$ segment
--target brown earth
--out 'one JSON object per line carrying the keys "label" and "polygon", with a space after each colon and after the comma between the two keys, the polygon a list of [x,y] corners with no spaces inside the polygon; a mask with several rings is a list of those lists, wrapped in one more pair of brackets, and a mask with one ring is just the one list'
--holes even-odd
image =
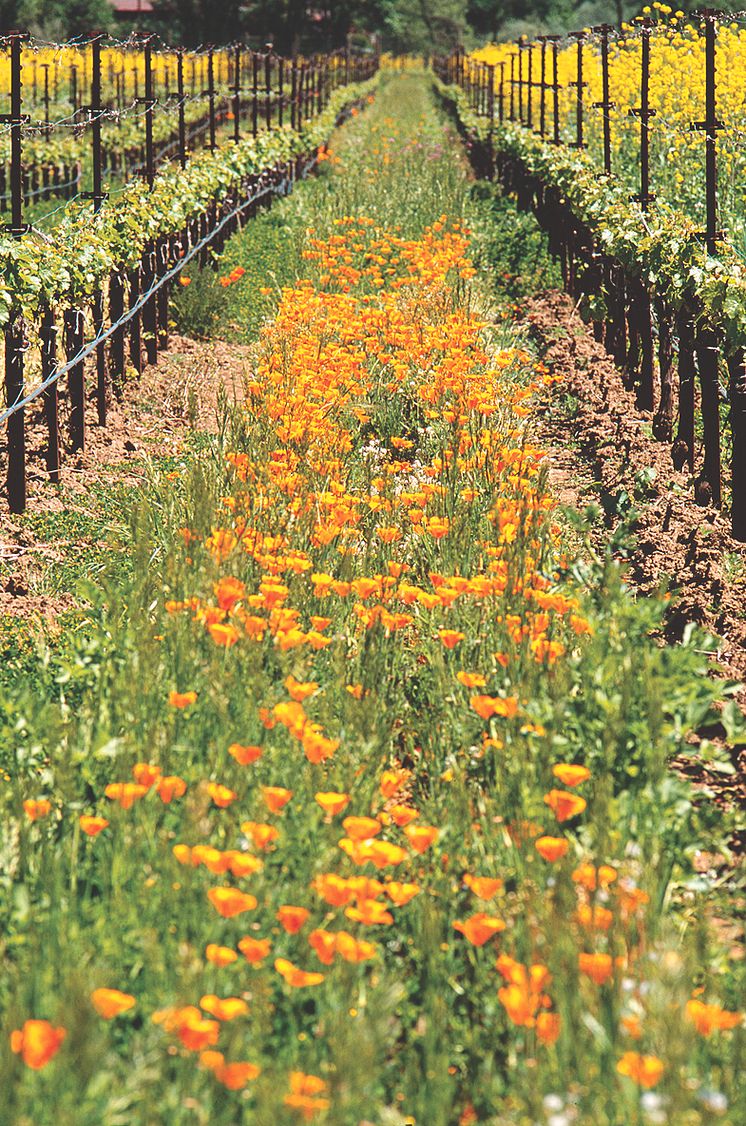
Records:
{"label": "brown earth", "polygon": [[[527,301],[521,317],[525,328],[550,372],[561,377],[541,424],[541,437],[550,454],[550,483],[561,504],[581,510],[593,502],[601,505],[605,516],[593,532],[602,553],[611,533],[622,522],[626,495],[637,513],[631,550],[626,557],[628,579],[642,595],[665,589],[671,594],[664,639],[670,643],[680,639],[687,623],[695,622],[720,638],[716,659],[726,677],[746,682],[746,546],[732,539],[727,519],[716,509],[695,504],[692,480],[673,467],[669,445],[652,438],[652,414],[638,410],[634,394],[625,388],[619,369],[580,318],[568,296],[552,290]],[[696,758],[682,758],[677,765],[681,771],[714,791],[717,801],[727,805],[746,804],[746,746],[733,749],[736,771],[733,777],[708,771]],[[746,713],[746,685],[742,685],[737,699]],[[725,732],[710,729],[699,736],[715,740]]]}
{"label": "brown earth", "polygon": [[[98,426],[96,404],[92,390],[86,403],[86,449],[81,453],[64,452],[60,485],[50,484],[45,467],[46,426],[40,400],[32,405],[27,415],[28,483],[27,517],[12,516],[2,500],[0,511],[0,615],[51,620],[74,604],[72,594],[44,594],[43,573],[64,557],[87,545],[58,539],[47,539],[35,529],[40,523],[35,516],[90,511],[90,498],[102,485],[113,481],[136,488],[145,478],[149,458],[178,456],[191,430],[217,431],[223,402],[231,404],[241,399],[250,363],[250,351],[247,346],[171,336],[169,350],[161,353],[158,365],[146,366],[139,380],[132,371],[120,403],[114,397],[108,405],[107,426]],[[64,443],[69,405],[64,390],[60,389],[60,425]],[[5,433],[0,446],[0,465],[6,463]],[[95,375],[87,372],[87,386],[93,388]]]}

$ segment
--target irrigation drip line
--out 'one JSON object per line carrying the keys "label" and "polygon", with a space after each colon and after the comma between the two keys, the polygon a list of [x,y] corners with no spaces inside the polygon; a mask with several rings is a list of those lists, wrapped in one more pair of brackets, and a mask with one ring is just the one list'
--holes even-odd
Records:
{"label": "irrigation drip line", "polygon": [[[270,195],[288,195],[287,188],[294,181],[287,175],[277,184],[271,184],[256,192],[222,219],[212,231],[187,251],[176,265],[158,279],[135,303],[124,315],[97,336],[32,391],[0,413],[0,424],[27,406],[94,352],[98,346],[104,343],[118,330],[134,318],[157,291],[165,284],[181,272],[187,263],[210,244],[218,233],[231,221],[256,202]],[[315,157],[303,167],[301,175],[304,179],[315,162]]]}

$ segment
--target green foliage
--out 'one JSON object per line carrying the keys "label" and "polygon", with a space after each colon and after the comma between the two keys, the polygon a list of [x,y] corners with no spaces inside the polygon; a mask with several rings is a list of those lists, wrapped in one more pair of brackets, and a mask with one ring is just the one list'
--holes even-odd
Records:
{"label": "green foliage", "polygon": [[[643,277],[653,293],[675,309],[686,299],[701,307],[703,318],[723,330],[726,349],[734,350],[740,347],[746,334],[746,282],[740,260],[733,249],[724,245],[718,257],[708,256],[692,220],[662,200],[654,213],[644,214],[637,203],[630,203],[624,184],[600,176],[591,158],[583,152],[547,144],[517,124],[507,122],[493,130],[494,149],[520,161],[544,183],[557,189],[572,207],[575,215],[591,229],[601,249],[620,261],[631,274]],[[454,105],[468,134],[486,145],[490,123],[473,112],[461,90],[437,84],[443,96]],[[603,307],[603,290],[594,295],[596,311]]]}

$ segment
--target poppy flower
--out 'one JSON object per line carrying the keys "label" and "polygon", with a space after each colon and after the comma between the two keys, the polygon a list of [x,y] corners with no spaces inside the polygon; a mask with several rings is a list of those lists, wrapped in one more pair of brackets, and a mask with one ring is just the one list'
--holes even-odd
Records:
{"label": "poppy flower", "polygon": [[643,1055],[636,1052],[625,1052],[617,1064],[617,1071],[622,1075],[628,1077],[639,1086],[648,1089],[657,1085],[665,1070],[665,1064],[656,1056]]}
{"label": "poppy flower", "polygon": [[740,1026],[743,1021],[743,1014],[739,1012],[728,1011],[715,1004],[706,1004],[696,998],[692,998],[687,1003],[685,1009],[687,1018],[693,1023],[698,1033],[707,1038],[715,1031],[729,1030]]}
{"label": "poppy flower", "polygon": [[457,921],[453,923],[454,928],[463,934],[471,944],[480,947],[496,934],[505,929],[506,925],[503,920],[485,913],[478,913],[463,921]]}
{"label": "poppy flower", "polygon": [[316,1075],[306,1075],[301,1071],[292,1071],[290,1075],[290,1092],[282,1099],[287,1107],[300,1112],[308,1120],[325,1110],[329,1110],[331,1103],[329,1099],[320,1098],[321,1092],[326,1090],[326,1083]]}
{"label": "poppy flower", "polygon": [[617,878],[617,872],[613,867],[601,864],[598,868],[588,863],[581,865],[572,872],[572,880],[589,891],[595,891],[597,887],[608,888]]}
{"label": "poppy flower", "polygon": [[172,690],[169,695],[169,704],[173,707],[179,709],[186,709],[195,703],[197,699],[197,694],[194,690],[181,693]]}
{"label": "poppy flower", "polygon": [[161,771],[159,767],[153,764],[145,763],[137,763],[132,769],[132,774],[135,781],[149,788],[158,781],[161,775]]}
{"label": "poppy flower", "polygon": [[279,908],[276,914],[276,917],[285,931],[289,934],[295,934],[303,927],[310,914],[309,910],[304,907],[288,905],[284,905]]}
{"label": "poppy flower", "polygon": [[337,949],[336,945],[337,935],[324,929],[318,928],[312,931],[308,937],[309,944],[315,952],[317,957],[322,964],[329,965],[333,962]]}
{"label": "poppy flower", "polygon": [[410,806],[403,804],[395,804],[387,810],[385,816],[389,817],[397,827],[403,828],[419,817],[419,811]]}
{"label": "poppy flower", "polygon": [[219,1023],[214,1020],[202,1019],[201,1015],[197,1016],[190,1015],[180,1024],[176,1031],[178,1036],[185,1048],[191,1051],[200,1051],[217,1043],[220,1029]]}
{"label": "poppy flower", "polygon": [[30,1019],[25,1021],[22,1029],[11,1031],[10,1044],[13,1053],[20,1054],[25,1065],[34,1070],[38,1070],[46,1066],[58,1051],[66,1036],[66,1030],[62,1027],[54,1027],[48,1020]]}
{"label": "poppy flower", "polygon": [[511,697],[502,698],[485,695],[475,695],[470,698],[470,706],[483,720],[488,720],[494,716],[499,716],[507,718],[511,718],[516,715],[518,708],[518,700]]}
{"label": "poppy flower", "polygon": [[232,887],[222,886],[209,889],[207,893],[208,898],[217,912],[224,918],[231,918],[247,911],[254,910],[258,903],[254,896]]}
{"label": "poppy flower", "polygon": [[267,824],[248,821],[241,824],[241,829],[252,841],[255,847],[261,850],[265,849],[275,840],[279,837],[279,830],[274,826]]}
{"label": "poppy flower", "polygon": [[464,883],[479,899],[486,900],[492,899],[504,886],[503,882],[500,878],[480,877],[474,876],[466,873],[463,878]]}
{"label": "poppy flower", "polygon": [[344,961],[353,964],[359,964],[376,956],[378,948],[375,943],[364,940],[358,940],[352,935],[345,931],[339,931],[336,936],[336,950]]}
{"label": "poppy flower", "polygon": [[271,941],[268,939],[259,939],[249,936],[245,936],[238,943],[238,948],[249,963],[253,965],[259,965],[269,954],[271,950]]}
{"label": "poppy flower", "polygon": [[565,786],[574,787],[591,778],[591,772],[587,767],[577,764],[555,764],[552,768],[553,775]]}
{"label": "poppy flower", "polygon": [[103,988],[97,988],[91,994],[91,1001],[98,1014],[105,1019],[110,1019],[133,1008],[136,1003],[136,997],[115,989]]}
{"label": "poppy flower", "polygon": [[421,890],[420,886],[414,883],[404,883],[395,881],[391,881],[385,885],[385,893],[390,899],[394,905],[398,907],[403,906],[410,902],[413,898],[419,894]]}
{"label": "poppy flower", "polygon": [[224,611],[228,612],[232,611],[236,604],[244,598],[246,591],[245,584],[240,580],[232,576],[223,576],[214,586],[214,591],[219,608]]}
{"label": "poppy flower", "polygon": [[569,841],[564,838],[560,838],[549,836],[541,836],[534,843],[536,849],[544,860],[553,863],[562,858],[569,851]]}
{"label": "poppy flower", "polygon": [[222,1053],[209,1049],[202,1052],[200,1056],[200,1064],[212,1072],[217,1081],[230,1090],[240,1090],[250,1081],[258,1077],[261,1072],[261,1068],[253,1063],[236,1061],[227,1063]]}
{"label": "poppy flower", "polygon": [[477,688],[486,686],[487,680],[485,676],[481,674],[461,671],[456,674],[459,681],[463,686],[469,689]]}
{"label": "poppy flower", "polygon": [[90,815],[80,815],[79,820],[80,827],[83,832],[90,837],[94,837],[108,827],[110,823],[106,818],[100,816]]}
{"label": "poppy flower", "polygon": [[375,836],[380,832],[382,827],[379,821],[369,817],[353,816],[349,816],[341,823],[348,836],[353,840],[360,841],[367,840]]}
{"label": "poppy flower", "polygon": [[324,979],[324,974],[317,972],[311,972],[302,970],[286,959],[280,958],[275,961],[274,965],[276,970],[284,979],[289,986],[296,988],[300,988],[314,986],[320,984]]}
{"label": "poppy flower", "polygon": [[555,1043],[559,1036],[561,1028],[561,1018],[558,1013],[550,1012],[540,1012],[536,1018],[536,1033],[540,1042],[546,1045],[550,1045]]}
{"label": "poppy flower", "polygon": [[213,994],[202,996],[200,1003],[200,1007],[218,1020],[224,1022],[231,1021],[236,1018],[247,1014],[249,1010],[248,1004],[241,998],[233,997],[221,998]]}
{"label": "poppy flower", "polygon": [[224,785],[216,782],[210,782],[207,786],[207,792],[213,803],[219,808],[227,808],[235,801],[238,796],[236,792]]}
{"label": "poppy flower", "polygon": [[231,872],[236,878],[246,877],[262,870],[263,866],[263,861],[259,858],[249,853],[245,853],[238,850],[228,850],[224,853],[227,863],[227,870]]}
{"label": "poppy flower", "polygon": [[442,643],[446,649],[453,650],[459,643],[465,639],[465,634],[453,629],[439,629],[438,635]]}
{"label": "poppy flower", "polygon": [[590,978],[598,985],[604,985],[613,976],[613,961],[611,955],[603,953],[589,953],[581,952],[578,956],[578,963],[580,971]]}
{"label": "poppy flower", "polygon": [[285,687],[292,700],[297,702],[301,702],[318,691],[319,685],[315,682],[299,682],[293,676],[289,676],[284,680]]}
{"label": "poppy flower", "polygon": [[404,832],[410,845],[417,853],[422,854],[434,843],[438,836],[439,830],[433,826],[421,825],[409,825],[404,828]]}
{"label": "poppy flower", "polygon": [[384,904],[374,899],[361,899],[356,906],[349,906],[344,910],[347,917],[364,925],[391,925],[394,921],[393,917]]}
{"label": "poppy flower", "polygon": [[256,761],[262,756],[263,752],[262,747],[254,745],[242,745],[237,743],[233,743],[228,747],[228,752],[235,760],[238,764],[243,766],[248,765]]}
{"label": "poppy flower", "polygon": [[209,624],[207,628],[211,638],[216,645],[227,649],[235,645],[241,636],[236,626],[231,623],[221,622],[215,622]]}
{"label": "poppy flower", "polygon": [[411,776],[411,771],[407,770],[388,770],[383,772],[380,782],[380,790],[383,797],[387,800],[391,798],[404,786]]}
{"label": "poppy flower", "polygon": [[587,805],[586,800],[578,795],[565,791],[554,789],[545,794],[543,800],[553,811],[558,822],[563,822],[573,818],[583,812]]}
{"label": "poppy flower", "polygon": [[221,967],[228,965],[234,962],[238,959],[238,955],[232,948],[211,943],[205,947],[205,958],[212,964]]}
{"label": "poppy flower", "polygon": [[334,792],[317,792],[314,798],[328,816],[335,816],[344,810],[351,800],[349,794]]}
{"label": "poppy flower", "polygon": [[148,787],[138,783],[112,783],[106,786],[104,793],[107,798],[118,803],[122,809],[127,810],[137,801],[143,797],[148,793]]}
{"label": "poppy flower", "polygon": [[47,799],[28,799],[23,802],[23,809],[29,819],[33,822],[45,818],[51,811],[52,807],[51,802]]}
{"label": "poppy flower", "polygon": [[269,786],[262,786],[262,796],[265,803],[271,812],[279,813],[283,808],[291,799],[293,795],[292,791],[281,787]]}
{"label": "poppy flower", "polygon": [[169,776],[160,777],[156,783],[156,791],[159,797],[164,804],[169,804],[175,798],[182,798],[186,792],[187,788],[186,782],[178,776]]}

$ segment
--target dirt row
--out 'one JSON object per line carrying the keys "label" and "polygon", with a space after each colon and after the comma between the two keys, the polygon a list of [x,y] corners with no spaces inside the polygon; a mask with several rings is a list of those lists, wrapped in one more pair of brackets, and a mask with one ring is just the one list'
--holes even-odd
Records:
{"label": "dirt row", "polygon": [[[217,431],[222,399],[232,404],[240,399],[249,369],[249,348],[219,341],[203,342],[172,335],[168,352],[161,353],[159,364],[146,367],[138,379],[132,370],[120,401],[113,397],[108,405],[107,426],[98,426],[96,404],[92,389],[86,403],[86,446],[83,452],[64,451],[60,484],[50,483],[45,467],[47,431],[41,402],[34,403],[27,416],[28,507],[25,516],[13,516],[0,501],[0,614],[50,622],[75,603],[71,592],[50,593],[44,576],[67,554],[86,545],[43,533],[43,529],[62,524],[64,515],[88,514],[104,486],[115,482],[135,489],[144,482],[148,459],[180,456],[188,436],[196,430]],[[60,388],[60,424],[64,447],[67,412],[67,394]],[[7,464],[4,430],[0,442],[0,465]],[[88,387],[95,386],[95,373],[88,372]]]}
{"label": "dirt row", "polygon": [[[689,622],[697,623],[720,638],[717,659],[726,677],[746,681],[746,546],[731,539],[727,519],[717,510],[695,504],[692,480],[672,466],[670,446],[652,438],[652,415],[637,409],[634,394],[625,388],[620,371],[578,315],[568,296],[552,290],[527,301],[520,320],[549,371],[560,376],[541,423],[541,437],[550,453],[550,482],[561,504],[580,510],[595,502],[603,514],[591,533],[602,553],[614,533],[625,521],[632,534],[624,541],[628,581],[643,595],[665,589],[671,594],[664,639],[675,644]],[[734,750],[736,775],[732,777],[709,773],[696,760],[680,762],[681,769],[716,791],[719,802],[746,804],[746,746]],[[742,686],[739,701],[746,713],[746,685]]]}

